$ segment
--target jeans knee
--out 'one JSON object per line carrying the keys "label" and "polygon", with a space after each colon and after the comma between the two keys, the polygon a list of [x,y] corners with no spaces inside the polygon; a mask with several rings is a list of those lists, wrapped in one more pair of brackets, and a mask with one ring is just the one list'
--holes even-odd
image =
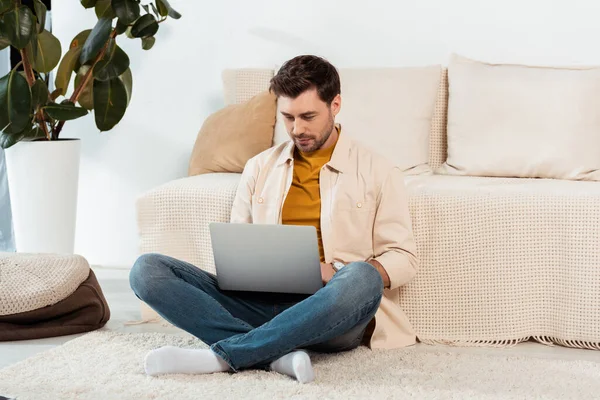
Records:
{"label": "jeans knee", "polygon": [[367,297],[370,296],[377,296],[381,297],[383,295],[384,285],[383,280],[380,274],[374,266],[366,262],[351,262],[341,270],[346,273],[351,280],[356,291],[360,292],[361,296]]}
{"label": "jeans knee", "polygon": [[140,255],[133,265],[130,271],[129,278],[130,287],[139,298],[146,301],[152,290],[150,289],[152,281],[156,280],[156,271],[160,271],[162,264],[161,259],[163,256],[159,254],[151,253]]}

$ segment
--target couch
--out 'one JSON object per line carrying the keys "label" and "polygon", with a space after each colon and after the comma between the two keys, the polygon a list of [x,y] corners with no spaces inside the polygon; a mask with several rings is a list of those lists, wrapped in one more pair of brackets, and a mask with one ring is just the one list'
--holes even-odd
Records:
{"label": "couch", "polygon": [[[448,157],[447,123],[449,98],[448,68],[442,67],[430,124],[428,164],[431,172],[405,175],[410,199],[410,209],[418,250],[419,270],[414,280],[401,289],[398,301],[410,320],[420,342],[461,346],[508,346],[532,339],[542,343],[600,350],[600,182],[577,179],[554,179],[529,177],[449,175],[437,172]],[[139,197],[137,207],[141,254],[151,252],[162,253],[185,260],[207,271],[215,272],[208,229],[209,222],[228,222],[234,194],[240,177],[240,173],[213,173],[175,179],[151,190]],[[224,97],[227,104],[240,104],[266,89],[274,71],[267,69],[224,70]],[[157,315],[142,303],[144,319],[149,320]]]}

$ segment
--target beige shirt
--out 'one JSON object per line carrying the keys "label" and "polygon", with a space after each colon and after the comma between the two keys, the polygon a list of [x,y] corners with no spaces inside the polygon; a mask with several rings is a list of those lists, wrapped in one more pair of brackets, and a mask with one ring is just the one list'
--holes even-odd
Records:
{"label": "beige shirt", "polygon": [[[385,290],[380,306],[375,316],[375,327],[370,343],[371,348],[395,348],[411,345],[416,342],[416,335],[408,319],[399,306],[399,288],[412,280],[417,270],[416,246],[413,235],[406,190],[402,170],[353,140],[343,133],[339,138],[331,159],[320,171],[321,225],[325,262],[340,261],[346,263],[374,259],[380,262],[390,277],[391,287]],[[231,223],[280,224],[283,204],[293,179],[293,141],[288,141],[265,151],[250,159],[245,166],[232,208]]]}

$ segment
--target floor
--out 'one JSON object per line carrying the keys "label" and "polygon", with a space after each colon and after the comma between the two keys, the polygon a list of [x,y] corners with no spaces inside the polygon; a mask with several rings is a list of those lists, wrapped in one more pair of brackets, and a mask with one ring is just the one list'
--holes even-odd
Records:
{"label": "floor", "polygon": [[[139,302],[129,287],[128,278],[129,269],[122,268],[92,267],[106,296],[111,312],[111,318],[103,330],[127,332],[152,332],[181,333],[177,329],[170,327],[164,327],[159,324],[125,325],[126,321],[135,321],[140,319],[140,313]],[[441,347],[450,352],[474,353],[494,355],[511,355],[574,360],[586,360],[600,362],[600,351],[585,350],[543,345],[535,342],[526,342],[513,347],[500,349],[490,348],[475,348],[440,346],[434,346],[418,344],[419,351],[432,351],[437,350]],[[81,335],[71,335],[57,338],[12,342],[0,342],[0,369],[25,359],[39,352],[47,350],[60,345]]]}

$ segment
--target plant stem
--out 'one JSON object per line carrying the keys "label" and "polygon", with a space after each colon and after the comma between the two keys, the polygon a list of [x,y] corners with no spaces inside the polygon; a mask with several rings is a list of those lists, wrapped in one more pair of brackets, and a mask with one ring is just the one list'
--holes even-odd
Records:
{"label": "plant stem", "polygon": [[[24,70],[25,71],[26,79],[30,87],[34,86],[35,81],[35,77],[25,49],[21,49],[20,52]],[[44,132],[47,140],[51,140],[52,138],[50,131],[49,131],[44,118],[43,112],[40,108],[36,113],[36,119]]]}
{"label": "plant stem", "polygon": [[[70,101],[75,104],[76,103],[84,88],[87,85],[93,74],[93,70],[95,66],[103,57],[106,51],[111,40],[117,36],[117,32],[115,27],[112,32],[109,38],[93,62],[90,68],[84,76],[80,84],[74,91],[72,95],[69,100]],[[56,127],[53,133],[53,138],[56,140],[63,127],[65,121],[60,121]]]}
{"label": "plant stem", "polygon": [[27,55],[25,49],[21,49],[20,52],[24,70],[25,71],[26,79],[30,87],[32,87],[35,81],[35,76],[34,76],[32,68]]}

